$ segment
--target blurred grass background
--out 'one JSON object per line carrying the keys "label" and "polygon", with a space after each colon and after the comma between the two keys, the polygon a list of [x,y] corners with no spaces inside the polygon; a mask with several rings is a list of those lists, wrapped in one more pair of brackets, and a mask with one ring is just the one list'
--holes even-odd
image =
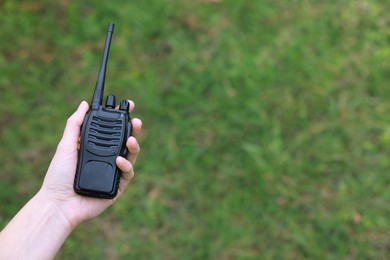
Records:
{"label": "blurred grass background", "polygon": [[0,223],[2,228],[26,201],[38,191],[68,117],[82,100],[90,101],[100,63],[106,28],[109,21],[116,21],[107,74],[106,94],[113,93],[119,97],[132,99],[137,103],[133,116],[143,119],[142,150],[136,166],[136,177],[122,198],[101,216],[78,227],[59,252],[57,259],[269,259],[273,258],[386,259],[390,251],[390,115],[390,2],[375,0],[310,1],[264,0],[222,0],[68,1],[20,1],[2,0],[0,4],[0,166]]}

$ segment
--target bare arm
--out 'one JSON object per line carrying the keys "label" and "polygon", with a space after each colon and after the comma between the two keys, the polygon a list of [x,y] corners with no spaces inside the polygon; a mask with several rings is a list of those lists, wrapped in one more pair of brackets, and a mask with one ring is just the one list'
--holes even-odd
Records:
{"label": "bare arm", "polygon": [[[54,257],[68,236],[77,225],[86,220],[98,215],[118,199],[134,176],[133,166],[140,150],[136,137],[141,130],[142,122],[136,118],[132,120],[133,130],[133,136],[126,141],[129,152],[126,158],[118,157],[116,163],[123,173],[121,179],[117,197],[111,200],[93,198],[81,196],[75,193],[73,189],[73,183],[77,162],[77,144],[81,125],[88,108],[87,102],[82,102],[75,113],[68,119],[63,136],[47,172],[42,186],[38,193],[21,209],[0,234],[0,259],[50,259]],[[130,111],[134,110],[134,103],[130,101]]]}

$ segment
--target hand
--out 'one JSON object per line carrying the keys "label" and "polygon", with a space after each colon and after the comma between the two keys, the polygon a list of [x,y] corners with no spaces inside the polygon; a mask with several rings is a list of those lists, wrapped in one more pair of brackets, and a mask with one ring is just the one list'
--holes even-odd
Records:
{"label": "hand", "polygon": [[[74,192],[73,186],[78,156],[78,152],[77,148],[80,131],[85,115],[88,110],[88,104],[84,100],[79,106],[77,110],[68,120],[61,140],[47,172],[44,182],[39,193],[39,197],[47,199],[55,203],[69,221],[73,228],[83,221],[94,217],[98,215],[119,198],[124,191],[134,175],[133,165],[135,164],[140,148],[136,139],[141,130],[142,124],[141,120],[136,118],[132,119],[132,124],[133,128],[131,137],[129,137],[126,144],[129,152],[126,158],[121,157],[117,157],[116,164],[122,172],[118,194],[113,200],[94,198],[79,195]],[[130,112],[135,108],[133,101],[129,101],[130,105]]]}

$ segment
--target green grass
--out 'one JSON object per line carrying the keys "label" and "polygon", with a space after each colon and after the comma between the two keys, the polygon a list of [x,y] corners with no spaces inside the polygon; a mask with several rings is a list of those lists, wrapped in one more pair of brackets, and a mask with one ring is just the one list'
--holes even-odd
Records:
{"label": "green grass", "polygon": [[304,258],[315,259],[386,259],[390,249],[390,31],[389,2],[376,0],[311,1],[263,0],[177,1],[173,0],[121,1],[16,1],[0,1],[0,166],[0,223],[2,227],[39,188],[67,118],[83,99],[90,100],[99,66],[106,25],[111,20],[116,22],[107,75],[106,92],[137,102],[133,116],[143,119],[142,150],[136,166],[136,178],[122,198],[101,216],[78,227],[59,252],[58,259],[256,259]]}

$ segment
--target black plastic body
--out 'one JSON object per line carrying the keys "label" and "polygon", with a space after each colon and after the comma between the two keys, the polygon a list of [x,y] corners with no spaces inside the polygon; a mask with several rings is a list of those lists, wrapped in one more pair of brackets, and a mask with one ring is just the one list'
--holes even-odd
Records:
{"label": "black plastic body", "polygon": [[126,141],[131,134],[132,127],[130,122],[129,111],[120,110],[111,108],[105,108],[100,105],[98,109],[92,109],[86,114],[81,131],[80,140],[80,145],[78,162],[74,184],[74,190],[79,194],[94,197],[112,199],[117,195],[121,173],[115,162],[117,157],[127,155]]}

